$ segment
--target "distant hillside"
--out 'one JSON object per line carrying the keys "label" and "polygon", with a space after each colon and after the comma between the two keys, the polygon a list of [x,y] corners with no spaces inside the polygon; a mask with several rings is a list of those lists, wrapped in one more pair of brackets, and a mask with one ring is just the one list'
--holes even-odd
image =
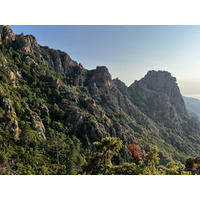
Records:
{"label": "distant hillside", "polygon": [[189,113],[193,116],[198,117],[199,120],[200,118],[200,100],[199,100],[195,98],[187,97],[183,97],[183,98],[185,102],[186,107]]}

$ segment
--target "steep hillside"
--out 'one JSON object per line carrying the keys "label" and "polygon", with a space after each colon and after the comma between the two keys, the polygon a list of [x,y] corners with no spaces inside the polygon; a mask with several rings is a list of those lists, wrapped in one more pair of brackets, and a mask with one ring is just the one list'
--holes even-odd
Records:
{"label": "steep hillside", "polygon": [[200,119],[200,100],[194,98],[188,97],[183,97],[183,98],[185,102],[186,107],[188,111],[191,116],[196,117],[199,119]]}
{"label": "steep hillside", "polygon": [[[179,160],[184,162],[188,155],[198,156],[200,148],[200,130],[198,122],[191,119],[187,112],[186,108],[175,79],[168,72],[158,71],[150,71],[144,78],[128,87],[118,79],[113,80],[106,66],[99,66],[92,70],[87,70],[81,65],[71,59],[69,55],[62,51],[40,46],[33,35],[15,35],[9,26],[0,26],[0,135],[1,147],[5,152],[7,160],[16,162],[14,168],[19,173],[36,173],[45,173],[46,169],[48,173],[77,174],[81,168],[88,160],[88,155],[95,150],[93,142],[100,141],[107,136],[116,137],[124,141],[118,157],[114,158],[116,163],[122,158],[126,161],[130,160],[129,144],[138,144],[147,151],[153,146],[157,145],[160,151],[161,164],[165,164],[171,160]],[[28,164],[31,159],[32,164]],[[32,165],[27,169],[27,165]]]}

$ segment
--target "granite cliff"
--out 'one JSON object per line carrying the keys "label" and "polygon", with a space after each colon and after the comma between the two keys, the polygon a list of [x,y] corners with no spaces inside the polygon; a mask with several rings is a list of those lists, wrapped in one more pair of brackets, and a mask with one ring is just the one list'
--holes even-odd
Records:
{"label": "granite cliff", "polygon": [[171,76],[170,72],[162,71],[149,71],[145,77],[138,81],[136,81],[129,87],[129,91],[131,98],[132,102],[138,106],[146,114],[152,118],[157,121],[164,121],[165,125],[169,125],[179,127],[184,120],[188,118],[188,114],[182,97],[175,78]]}

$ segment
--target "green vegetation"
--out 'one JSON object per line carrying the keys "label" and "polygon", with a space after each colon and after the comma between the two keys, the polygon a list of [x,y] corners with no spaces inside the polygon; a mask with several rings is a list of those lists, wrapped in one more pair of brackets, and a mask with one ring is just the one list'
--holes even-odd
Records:
{"label": "green vegetation", "polygon": [[[131,175],[144,174],[144,175],[171,174],[178,175],[191,173],[184,171],[186,167],[182,164],[186,159],[186,153],[180,152],[181,146],[172,146],[167,140],[174,141],[172,129],[167,130],[163,125],[163,137],[157,137],[158,131],[157,127],[152,123],[149,129],[144,125],[139,126],[134,118],[132,118],[118,106],[118,113],[113,112],[111,108],[104,109],[102,105],[92,98],[91,94],[86,86],[79,82],[79,86],[73,84],[74,79],[59,72],[51,66],[38,57],[24,52],[18,49],[15,42],[11,48],[4,47],[4,44],[0,44],[0,174],[52,175],[63,174],[75,175],[80,174],[114,175],[116,174]],[[129,150],[128,145],[123,143],[116,135],[121,135],[122,139],[130,137],[130,141],[135,141],[142,147],[149,143],[150,147],[147,154],[136,146],[137,152],[133,148],[129,156]],[[193,158],[188,158],[186,164],[187,169],[193,167]],[[190,132],[191,141],[198,137],[193,129],[186,131]],[[182,162],[173,162],[172,155],[176,155]],[[79,72],[80,68],[73,70],[75,77]],[[127,133],[132,128],[134,134],[133,136]],[[111,133],[117,137],[107,137],[108,133]],[[165,137],[165,132],[169,133],[169,137]],[[106,101],[105,96],[102,96],[102,101]],[[154,133],[149,130],[154,128]],[[127,125],[127,121],[131,122]],[[126,156],[126,160],[122,159]],[[126,130],[126,125],[129,126]]]}
{"label": "green vegetation", "polygon": [[119,174],[122,175],[188,175],[192,173],[184,171],[185,167],[184,165],[179,162],[172,162],[168,163],[166,167],[159,165],[158,148],[156,147],[152,147],[150,151],[145,155],[144,159],[143,159],[138,162],[135,161],[137,160],[131,160],[128,164],[127,162],[123,162],[119,165],[115,165],[112,163],[112,159],[114,155],[116,156],[122,146],[122,141],[121,141],[116,138],[106,137],[108,138],[104,138],[101,142],[95,142],[94,144],[96,147],[96,152],[91,156],[89,164],[84,169],[86,174],[111,175]]}
{"label": "green vegetation", "polygon": [[[78,174],[82,172],[82,167],[86,162],[86,150],[83,149],[81,143],[74,134],[72,134],[71,125],[63,120],[65,113],[57,104],[63,97],[58,91],[52,91],[52,82],[59,78],[53,69],[49,66],[42,65],[40,60],[33,56],[19,51],[7,50],[2,43],[0,46],[0,65],[2,65],[0,69],[0,163],[2,164],[0,167],[2,174]],[[46,139],[39,135],[36,127],[39,127],[40,118],[45,126],[46,132],[45,130]],[[34,57],[35,64],[29,64],[25,62],[27,56],[33,59]],[[31,115],[25,107],[23,102],[26,102],[29,106],[31,111],[35,113]],[[10,72],[14,72],[15,80],[12,80]],[[14,132],[18,133],[19,137],[15,137]],[[6,99],[9,100],[7,104],[3,103]],[[18,122],[14,127],[14,120]],[[72,88],[72,86],[68,86],[68,89]]]}

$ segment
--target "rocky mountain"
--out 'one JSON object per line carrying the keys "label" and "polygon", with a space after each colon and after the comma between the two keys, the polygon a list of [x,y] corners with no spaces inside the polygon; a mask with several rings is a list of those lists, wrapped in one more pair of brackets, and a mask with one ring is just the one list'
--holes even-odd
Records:
{"label": "rocky mountain", "polygon": [[136,81],[129,87],[129,91],[131,96],[132,102],[136,104],[143,112],[152,118],[156,121],[159,122],[159,121],[164,122],[165,125],[171,125],[171,127],[180,127],[183,121],[188,118],[188,114],[185,106],[184,101],[180,93],[180,91],[177,85],[176,80],[169,72],[163,71],[149,71],[145,77],[138,81]]}
{"label": "rocky mountain", "polygon": [[[1,133],[8,131],[18,143],[26,132],[27,127],[35,133],[46,144],[54,138],[54,143],[59,138],[66,137],[70,137],[71,145],[77,145],[78,144],[74,137],[79,139],[83,148],[94,152],[93,142],[99,141],[108,136],[120,138],[123,142],[123,146],[120,152],[120,156],[127,162],[130,158],[130,154],[127,146],[130,144],[137,144],[147,151],[153,146],[157,145],[160,150],[160,155],[161,163],[165,164],[171,160],[178,160],[184,162],[188,155],[198,156],[200,148],[200,130],[199,123],[188,115],[186,108],[175,78],[168,72],[164,71],[149,71],[145,77],[128,87],[120,79],[112,79],[108,69],[104,66],[97,66],[96,69],[90,70],[85,69],[82,65],[72,60],[68,54],[64,52],[39,45],[34,36],[21,34],[16,36],[9,26],[0,26],[0,86],[1,90],[0,95],[0,113]],[[63,136],[59,136],[62,132]]]}

